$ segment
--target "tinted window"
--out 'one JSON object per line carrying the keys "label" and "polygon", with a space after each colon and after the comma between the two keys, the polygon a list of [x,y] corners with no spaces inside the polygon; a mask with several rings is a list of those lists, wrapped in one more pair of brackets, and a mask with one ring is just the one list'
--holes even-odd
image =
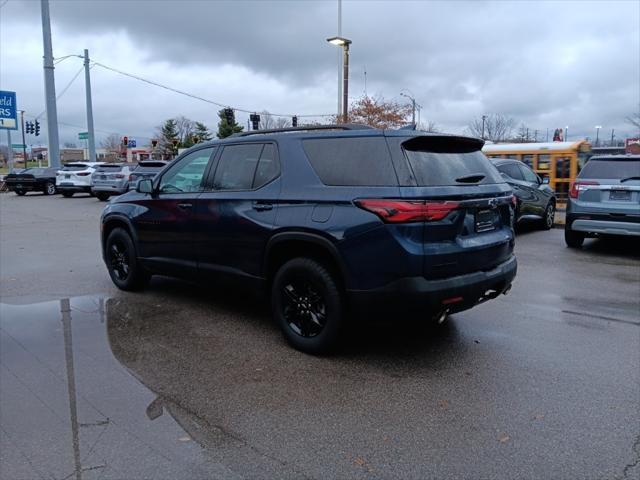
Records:
{"label": "tinted window", "polygon": [[504,174],[513,179],[518,180],[523,180],[523,176],[517,164],[506,164],[497,166],[498,171]]}
{"label": "tinted window", "polygon": [[468,183],[455,180],[476,175],[485,176],[472,184],[479,184],[504,183],[503,179],[496,169],[479,149],[479,145],[474,141],[464,141],[459,139],[443,137],[416,137],[403,143],[403,148],[419,186],[463,185]]}
{"label": "tinted window", "polygon": [[524,165],[520,165],[524,178],[525,181],[528,182],[534,183],[538,183],[538,178],[536,174],[531,170],[525,166]]}
{"label": "tinted window", "polygon": [[215,174],[213,188],[219,190],[248,190],[252,188],[253,180],[257,164],[264,144],[246,144],[244,145],[237,145],[225,146],[221,155]]}
{"label": "tinted window", "polygon": [[120,165],[104,165],[97,167],[96,171],[101,172],[118,172],[122,170],[124,166]]}
{"label": "tinted window", "polygon": [[44,174],[45,173],[45,169],[43,168],[31,168],[22,172],[22,173],[29,174],[35,176],[39,176]]}
{"label": "tinted window", "polygon": [[590,159],[579,174],[579,178],[588,179],[620,179],[635,176],[640,176],[640,159],[627,160],[617,159],[606,160],[596,159]]}
{"label": "tinted window", "polygon": [[277,158],[275,145],[271,144],[266,144],[263,149],[255,174],[255,177],[253,183],[253,188],[260,188],[268,183],[279,175],[280,170]]}
{"label": "tinted window", "polygon": [[168,193],[196,192],[201,190],[202,179],[213,150],[212,148],[207,148],[190,153],[183,158],[162,176],[159,187],[161,193]]}
{"label": "tinted window", "polygon": [[88,165],[82,164],[67,164],[61,169],[64,171],[79,171],[84,170],[88,168]]}
{"label": "tinted window", "polygon": [[324,184],[338,186],[380,186],[391,185],[396,186],[398,183],[385,139],[381,137],[359,137],[355,138],[328,138],[303,140],[303,147],[315,172]]}

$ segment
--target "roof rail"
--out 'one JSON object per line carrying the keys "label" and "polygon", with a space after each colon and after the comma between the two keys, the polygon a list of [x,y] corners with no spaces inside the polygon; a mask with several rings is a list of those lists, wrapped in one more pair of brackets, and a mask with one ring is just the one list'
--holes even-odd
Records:
{"label": "roof rail", "polygon": [[374,129],[371,126],[358,124],[334,124],[330,125],[316,125],[284,128],[280,129],[258,130],[236,133],[231,136],[233,137],[239,137],[262,134],[280,133],[325,130],[359,130]]}

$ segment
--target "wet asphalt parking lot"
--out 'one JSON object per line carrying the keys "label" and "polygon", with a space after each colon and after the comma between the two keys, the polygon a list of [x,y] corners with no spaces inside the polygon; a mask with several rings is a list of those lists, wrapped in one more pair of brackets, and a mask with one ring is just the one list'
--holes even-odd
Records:
{"label": "wet asphalt parking lot", "polygon": [[333,357],[316,358],[291,350],[270,320],[268,305],[259,299],[212,285],[198,285],[157,277],[144,293],[126,294],[114,288],[101,261],[98,233],[98,216],[104,204],[94,198],[1,194],[0,205],[0,479],[375,478],[640,479],[640,249],[637,240],[588,240],[580,252],[565,248],[561,230],[520,232],[517,239],[518,275],[511,294],[456,315],[440,328],[422,328],[418,322],[395,317],[354,323],[342,347]]}

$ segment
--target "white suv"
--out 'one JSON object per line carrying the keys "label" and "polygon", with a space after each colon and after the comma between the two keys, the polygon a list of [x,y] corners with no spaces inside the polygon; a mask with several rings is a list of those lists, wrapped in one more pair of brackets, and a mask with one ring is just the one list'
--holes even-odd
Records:
{"label": "white suv", "polygon": [[65,197],[70,197],[79,192],[91,193],[91,177],[95,170],[103,162],[75,162],[64,165],[62,169],[57,172],[56,181],[56,189]]}

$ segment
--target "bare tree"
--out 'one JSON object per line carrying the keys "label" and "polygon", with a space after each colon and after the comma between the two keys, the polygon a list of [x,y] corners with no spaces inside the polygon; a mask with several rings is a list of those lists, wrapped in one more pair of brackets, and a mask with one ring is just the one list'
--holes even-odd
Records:
{"label": "bare tree", "polygon": [[494,142],[498,142],[503,141],[511,137],[516,122],[513,118],[505,116],[501,114],[491,114],[485,116],[483,130],[483,122],[482,118],[475,118],[468,126],[468,130],[471,135],[482,138],[484,132],[484,139]]}
{"label": "bare tree", "polygon": [[640,104],[639,106],[639,111],[632,114],[626,117],[625,120],[628,124],[632,125],[638,132],[640,135]]}
{"label": "bare tree", "polygon": [[180,144],[181,145],[189,146],[193,144],[192,138],[193,138],[196,125],[195,126],[195,122],[183,116],[179,116],[174,119],[175,121],[176,134]]}
{"label": "bare tree", "polygon": [[268,111],[264,110],[264,111],[260,112],[260,116],[259,129],[262,130],[268,130],[276,128],[275,123],[276,125],[276,120]]}
{"label": "bare tree", "polygon": [[110,153],[117,153],[119,154],[122,147],[122,136],[116,133],[112,133],[100,142],[100,147],[104,149]]}
{"label": "bare tree", "polygon": [[284,117],[277,117],[275,120],[275,128],[287,128],[291,126],[291,122],[288,118]]}
{"label": "bare tree", "polygon": [[421,123],[417,126],[417,130],[419,130],[430,133],[440,133],[440,129],[434,121],[429,121],[425,123]]}
{"label": "bare tree", "polygon": [[[400,104],[394,101],[387,101],[382,96],[371,97],[365,95],[351,103],[348,118],[348,122],[362,124],[382,129],[391,128],[397,128],[406,124],[406,120],[411,110],[411,106]],[[337,119],[336,123],[340,123],[342,119]]]}

